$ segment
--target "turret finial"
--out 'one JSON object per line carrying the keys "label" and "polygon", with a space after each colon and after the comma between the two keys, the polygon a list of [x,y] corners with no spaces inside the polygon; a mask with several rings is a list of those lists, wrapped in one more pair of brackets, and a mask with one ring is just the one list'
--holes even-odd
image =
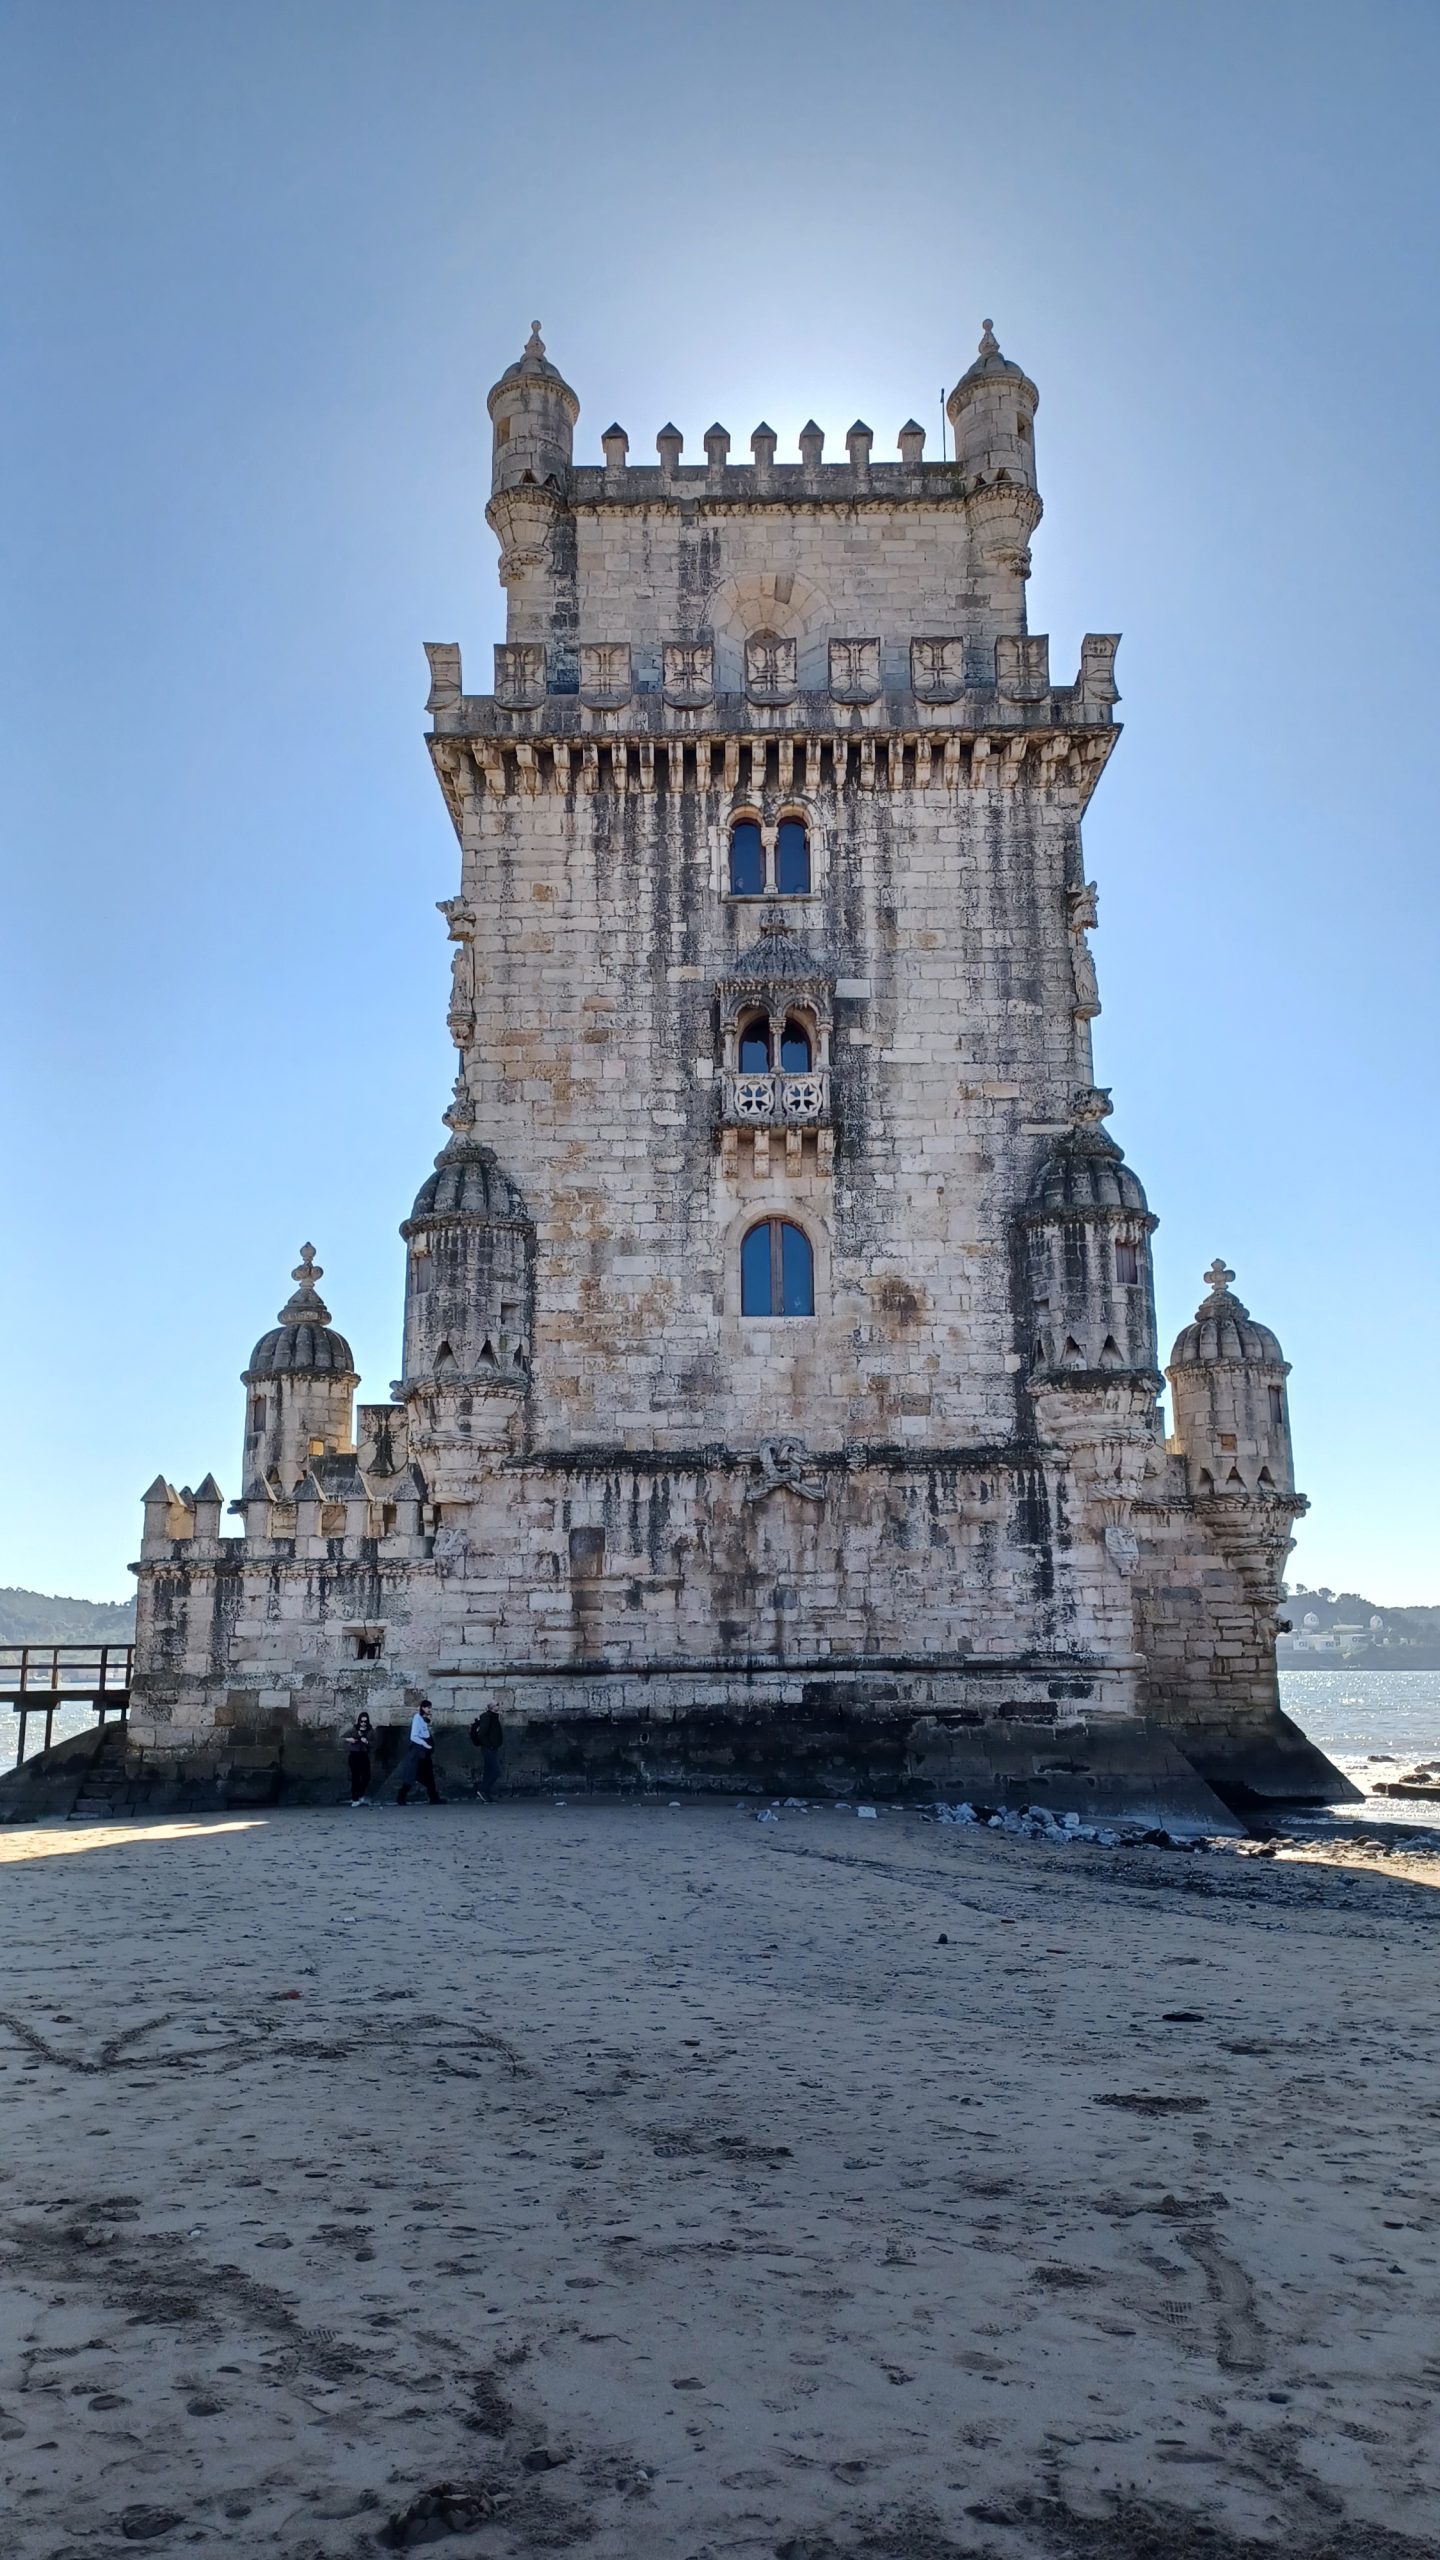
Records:
{"label": "turret finial", "polygon": [[526,358],[534,357],[542,362],[545,358],[545,345],[540,333],[540,321],[532,319],[530,337],[523,352]]}
{"label": "turret finial", "polygon": [[1233,1269],[1227,1268],[1221,1259],[1217,1256],[1203,1276],[1213,1295],[1217,1297],[1223,1294],[1236,1275]]}
{"label": "turret finial", "polygon": [[979,345],[979,355],[982,360],[1000,354],[998,342],[994,334],[993,320],[986,318],[983,322],[983,332]]}
{"label": "turret finial", "polygon": [[320,1296],[316,1284],[323,1275],[323,1268],[315,1260],[316,1249],[311,1242],[301,1247],[300,1260],[291,1275],[298,1285],[288,1302],[278,1312],[281,1325],[312,1324],[326,1326],[330,1321],[329,1311]]}
{"label": "turret finial", "polygon": [[457,1140],[474,1127],[477,1114],[467,1084],[463,1065],[456,1074],[452,1101],[441,1116]]}

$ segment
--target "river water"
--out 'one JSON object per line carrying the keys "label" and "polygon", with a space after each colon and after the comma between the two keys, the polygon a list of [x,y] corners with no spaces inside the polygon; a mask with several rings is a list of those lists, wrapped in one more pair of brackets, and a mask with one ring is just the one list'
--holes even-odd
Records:
{"label": "river water", "polygon": [[1379,1671],[1338,1668],[1319,1670],[1281,1670],[1281,1701],[1287,1713],[1366,1794],[1365,1807],[1348,1808],[1345,1818],[1361,1817],[1368,1824],[1440,1825],[1440,1809],[1416,1800],[1375,1795],[1376,1783],[1405,1776],[1418,1762],[1440,1762],[1440,1671]]}

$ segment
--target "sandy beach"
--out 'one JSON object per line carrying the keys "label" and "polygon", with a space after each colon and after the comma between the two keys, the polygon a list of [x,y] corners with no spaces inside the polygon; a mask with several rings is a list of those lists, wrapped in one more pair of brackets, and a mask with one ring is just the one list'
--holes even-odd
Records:
{"label": "sandy beach", "polygon": [[1200,2560],[1257,2551],[1380,2560],[1440,2551],[1436,2209],[1440,2199],[1440,1862],[1364,1851],[1209,1855],[1032,1846],[897,1814],[751,1812],[533,1803],[14,1831],[2,1837],[0,2466],[9,2560],[154,2548],[336,2560],[430,2544],[481,2560],[576,2549],[601,2560],[949,2560]]}

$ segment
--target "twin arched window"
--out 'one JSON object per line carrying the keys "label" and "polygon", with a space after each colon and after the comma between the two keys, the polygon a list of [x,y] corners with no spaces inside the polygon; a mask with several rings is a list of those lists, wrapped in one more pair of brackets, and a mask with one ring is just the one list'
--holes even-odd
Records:
{"label": "twin arched window", "polygon": [[781,820],[768,846],[760,822],[752,818],[738,819],[731,831],[729,847],[729,886],[731,895],[757,897],[770,893],[781,896],[809,896],[811,889],[811,863],[808,830],[803,819],[788,817]]}
{"label": "twin arched window", "polygon": [[803,1230],[789,1221],[773,1217],[756,1224],[746,1233],[741,1246],[741,1315],[747,1317],[811,1317],[815,1312],[813,1248]]}
{"label": "twin arched window", "polygon": [[[764,1014],[756,1014],[742,1023],[737,1041],[737,1065],[741,1074],[768,1074],[775,1066],[771,1023]],[[814,1063],[812,1038],[804,1023],[796,1016],[787,1016],[784,1021],[779,1043],[778,1069],[784,1074],[810,1074]]]}

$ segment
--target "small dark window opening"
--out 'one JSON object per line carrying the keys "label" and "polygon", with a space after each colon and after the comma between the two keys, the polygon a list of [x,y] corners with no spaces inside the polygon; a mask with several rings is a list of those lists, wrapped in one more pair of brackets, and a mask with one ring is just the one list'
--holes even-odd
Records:
{"label": "small dark window opening", "polygon": [[813,1248],[802,1230],[788,1221],[773,1218],[755,1226],[744,1237],[741,1252],[741,1315],[801,1317],[814,1314]]}
{"label": "small dark window opening", "polygon": [[748,1074],[760,1074],[769,1072],[771,1064],[770,1029],[768,1021],[762,1016],[755,1016],[745,1023],[740,1032],[738,1047],[738,1061],[740,1072]]}
{"label": "small dark window opening", "polygon": [[252,1410],[252,1428],[257,1433],[263,1432],[266,1426],[266,1402],[264,1396],[257,1396],[254,1400]]}
{"label": "small dark window opening", "polygon": [[1279,1428],[1283,1425],[1283,1405],[1282,1390],[1272,1383],[1268,1388],[1269,1416],[1272,1427]]}
{"label": "small dark window opening", "polygon": [[812,1046],[809,1034],[803,1024],[791,1016],[784,1023],[781,1042],[780,1062],[783,1072],[795,1074],[809,1074],[813,1065]]}
{"label": "small dark window opening", "polygon": [[803,821],[793,818],[781,820],[778,831],[776,857],[776,888],[780,895],[809,895],[811,886],[811,870],[808,832]]}
{"label": "small dark window opening", "polygon": [[1117,1240],[1115,1246],[1115,1275],[1118,1284],[1137,1286],[1140,1278],[1138,1248],[1133,1241]]}
{"label": "small dark window opening", "polygon": [[356,1659],[363,1661],[373,1661],[381,1658],[383,1646],[383,1634],[378,1633],[362,1632],[357,1634],[354,1639]]}
{"label": "small dark window opening", "polygon": [[730,835],[730,889],[732,894],[750,896],[764,894],[764,856],[760,827],[754,820],[742,820],[735,825]]}

